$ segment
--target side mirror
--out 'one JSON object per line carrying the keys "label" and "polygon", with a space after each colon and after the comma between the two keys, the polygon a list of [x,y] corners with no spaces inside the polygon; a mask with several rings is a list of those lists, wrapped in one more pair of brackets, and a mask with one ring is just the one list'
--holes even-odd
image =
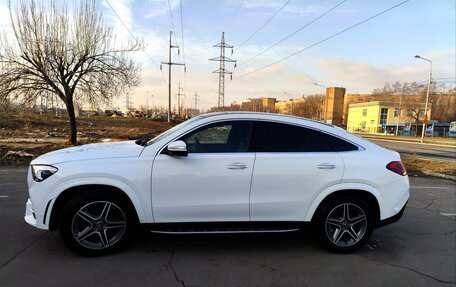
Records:
{"label": "side mirror", "polygon": [[185,142],[181,140],[178,140],[171,143],[167,146],[168,154],[169,155],[180,156],[184,156],[185,158],[188,154],[187,146]]}

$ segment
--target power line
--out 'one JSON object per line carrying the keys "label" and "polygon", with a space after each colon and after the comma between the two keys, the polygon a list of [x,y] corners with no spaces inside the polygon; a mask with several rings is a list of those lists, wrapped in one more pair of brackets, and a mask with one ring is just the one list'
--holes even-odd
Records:
{"label": "power line", "polygon": [[184,38],[184,34],[183,17],[182,0],[180,0],[180,8],[181,30],[182,43],[183,57],[184,65],[185,63],[185,49]]}
{"label": "power line", "polygon": [[267,68],[285,60],[294,56],[311,48],[331,39],[339,35],[356,27],[377,17],[406,3],[410,1],[411,0],[406,0],[404,1],[399,3],[368,18],[349,27],[343,30],[323,39],[298,51],[280,59],[272,63],[247,73],[246,73],[234,78],[241,78]]}
{"label": "power line", "polygon": [[[184,65],[186,65],[185,52],[184,32],[183,17],[183,11],[182,4],[182,0],[180,0],[180,13],[181,31],[182,43],[183,59]],[[186,87],[186,69],[184,69],[184,90]]]}
{"label": "power line", "polygon": [[238,50],[245,44],[250,40],[261,30],[279,13],[284,7],[288,5],[291,0],[289,0],[285,2],[272,16],[261,26],[250,36],[242,43],[239,45]]}
{"label": "power line", "polygon": [[173,16],[171,7],[170,0],[168,0],[169,16],[170,14],[171,27],[172,29],[175,42],[177,42],[175,34],[175,30]]}
{"label": "power line", "polygon": [[320,19],[347,1],[348,0],[344,0],[339,3],[319,16],[315,18],[290,34],[273,45],[269,47],[257,54],[240,63],[238,66],[240,66],[263,54],[273,48],[282,43],[310,25],[316,21]]}
{"label": "power line", "polygon": [[235,11],[235,12],[230,20],[231,21],[228,21],[226,25],[225,24],[225,28],[224,31],[228,31],[227,30],[234,21],[234,20],[236,17],[244,1],[245,0],[241,0],[238,5]]}
{"label": "power line", "polygon": [[[108,0],[105,0],[107,4],[111,9],[117,17],[121,23],[128,32],[136,42],[140,42],[138,40],[129,29],[128,27],[109,2]],[[152,58],[147,52],[148,51],[144,50],[143,51],[149,58],[154,65],[158,68],[159,68],[159,66]],[[164,78],[163,74],[162,72],[162,75]]]}

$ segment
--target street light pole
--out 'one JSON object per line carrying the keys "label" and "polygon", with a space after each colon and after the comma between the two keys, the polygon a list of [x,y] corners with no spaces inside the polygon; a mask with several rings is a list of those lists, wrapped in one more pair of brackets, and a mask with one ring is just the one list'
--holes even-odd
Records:
{"label": "street light pole", "polygon": [[[418,55],[416,55],[415,58],[420,59],[421,59],[430,63],[430,71],[428,85],[426,99],[424,114],[423,121],[423,125],[421,139],[421,143],[423,143],[425,134],[426,123],[425,120],[427,116],[427,112],[429,99],[430,88],[432,77],[432,61],[428,59],[422,57]],[[430,121],[430,116],[429,119]]]}
{"label": "street light pole", "polygon": [[[326,97],[326,92],[325,94],[325,99],[323,104],[322,111],[321,119],[324,123],[325,119],[325,113]],[[326,89],[326,86],[319,84],[314,82],[313,84],[316,86],[322,87]]]}
{"label": "street light pole", "polygon": [[[289,103],[291,104],[291,115],[294,115],[294,104],[293,102]],[[293,99],[294,97],[294,95],[291,94],[287,92],[283,92],[283,93],[292,97],[293,97],[291,100],[295,100]]]}

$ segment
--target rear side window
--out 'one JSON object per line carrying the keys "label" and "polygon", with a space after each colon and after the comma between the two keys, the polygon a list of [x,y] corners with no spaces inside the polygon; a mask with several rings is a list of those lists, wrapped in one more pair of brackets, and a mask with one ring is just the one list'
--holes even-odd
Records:
{"label": "rear side window", "polygon": [[258,133],[258,147],[260,152],[334,152],[358,150],[358,147],[344,140],[319,131],[298,126],[271,122],[264,122],[257,126],[260,130]]}
{"label": "rear side window", "polygon": [[307,136],[306,129],[301,127],[290,125],[270,122],[266,122],[262,124],[263,130],[263,135],[260,142],[261,144],[261,151],[266,152],[305,152],[306,148]]}

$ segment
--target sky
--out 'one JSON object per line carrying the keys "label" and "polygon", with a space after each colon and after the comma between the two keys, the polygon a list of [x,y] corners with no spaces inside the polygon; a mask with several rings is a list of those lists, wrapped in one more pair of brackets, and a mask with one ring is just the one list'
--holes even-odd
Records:
{"label": "sky", "polygon": [[[185,62],[188,71],[173,65],[172,92],[174,103],[179,83],[183,88],[186,106],[194,108],[194,94],[198,92],[199,98],[198,108],[207,109],[217,105],[218,89],[218,75],[213,73],[218,67],[218,63],[208,60],[219,55],[220,49],[211,46],[219,42],[223,31],[227,43],[234,46],[233,53],[228,48],[225,55],[238,61],[235,70],[232,63],[226,63],[226,69],[233,71],[233,81],[226,77],[225,105],[248,98],[263,97],[274,97],[281,100],[312,94],[324,94],[324,87],[314,85],[346,87],[348,93],[369,93],[375,88],[383,87],[386,82],[423,82],[429,77],[430,63],[413,58],[418,54],[433,61],[433,77],[439,81],[454,85],[456,74],[456,0],[411,0],[400,6],[335,37],[307,49],[278,63],[258,71],[254,71],[295,53],[397,4],[404,0],[202,0],[100,0],[101,11],[106,22],[113,27],[119,42],[132,40],[131,32],[136,38],[143,39],[147,45],[144,51],[135,52],[132,57],[142,65],[142,83],[130,93],[134,106],[146,105],[166,106],[168,96],[168,66],[163,65],[163,71],[159,70],[160,62],[168,59],[169,31],[174,30],[172,42],[180,47],[180,55],[173,49],[173,62]],[[8,29],[9,23],[6,0],[0,0],[0,28]],[[307,24],[310,24],[285,41],[251,60],[246,61]],[[266,25],[249,40],[245,42],[259,28],[281,8],[282,8]],[[125,106],[123,94],[113,103],[119,107]],[[322,15],[336,6],[329,14]]]}

